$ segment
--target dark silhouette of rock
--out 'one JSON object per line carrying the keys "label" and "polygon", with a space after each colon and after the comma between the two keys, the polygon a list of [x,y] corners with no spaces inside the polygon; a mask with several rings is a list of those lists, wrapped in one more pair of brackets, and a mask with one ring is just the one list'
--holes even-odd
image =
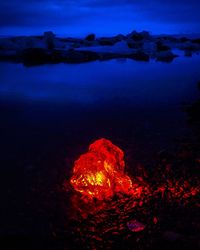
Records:
{"label": "dark silhouette of rock", "polygon": [[97,52],[87,51],[77,51],[72,49],[67,51],[60,50],[56,50],[50,51],[43,49],[31,48],[22,51],[22,60],[25,65],[30,66],[31,66],[48,63],[57,63],[61,62],[74,63],[79,63],[93,61],[99,59],[100,57]]}
{"label": "dark silhouette of rock", "polygon": [[192,42],[195,43],[200,44],[200,38],[198,39],[193,39]]}
{"label": "dark silhouette of rock", "polygon": [[143,41],[134,41],[134,40],[129,38],[127,41],[127,46],[130,48],[137,49],[142,48],[143,44]]}
{"label": "dark silhouette of rock", "polygon": [[116,35],[118,36],[108,37],[103,37],[98,39],[99,44],[103,46],[111,46],[120,41],[124,39],[124,36],[122,35]]}
{"label": "dark silhouette of rock", "polygon": [[99,59],[99,57],[98,53],[90,51],[79,51],[73,50],[69,50],[64,53],[66,54],[63,54],[63,58],[65,62],[72,63],[79,63],[93,61]]}
{"label": "dark silhouette of rock", "polygon": [[48,62],[50,58],[47,52],[47,50],[39,48],[27,48],[29,49],[24,49],[21,54],[22,60],[25,65],[29,65],[29,66],[33,65],[37,65],[46,63]]}
{"label": "dark silhouette of rock", "polygon": [[157,61],[166,62],[172,62],[174,59],[175,58],[178,56],[174,54],[170,51],[159,51],[161,52],[157,52],[156,57]]}
{"label": "dark silhouette of rock", "polygon": [[185,37],[181,37],[180,40],[180,42],[184,43],[185,42],[189,41],[190,39]]}
{"label": "dark silhouette of rock", "polygon": [[123,40],[126,39],[126,36],[122,35],[123,34],[119,34],[113,37],[114,38],[118,41],[118,42]]}
{"label": "dark silhouette of rock", "polygon": [[[52,31],[48,31],[40,36],[18,36],[14,37],[0,38],[0,60],[4,61],[5,60],[19,62],[24,62],[25,64],[34,65],[48,63],[64,62],[68,63],[72,62],[74,63],[85,62],[99,59],[100,60],[106,60],[114,58],[131,58],[135,60],[145,61],[149,61],[150,57],[156,59],[157,61],[170,62],[176,57],[171,51],[172,48],[183,50],[185,52],[185,56],[192,56],[193,53],[200,51],[200,39],[190,39],[185,37],[179,38],[171,36],[151,36],[148,31],[138,32],[134,31],[126,36],[120,34],[115,36],[96,38],[93,33],[87,35],[84,39],[68,37],[69,38],[57,38]],[[108,47],[103,48],[103,46],[112,46]]]}
{"label": "dark silhouette of rock", "polygon": [[62,50],[54,50],[50,53],[49,58],[49,62],[51,63],[55,63],[64,62],[64,54]]}
{"label": "dark silhouette of rock", "polygon": [[99,40],[99,44],[103,46],[111,46],[115,44],[117,42],[113,40],[108,38],[102,38],[100,39]]}
{"label": "dark silhouette of rock", "polygon": [[55,47],[55,34],[51,31],[46,31],[48,32],[44,32],[44,38],[48,49],[54,49]]}
{"label": "dark silhouette of rock", "polygon": [[127,57],[138,61],[144,61],[148,62],[150,58],[148,54],[147,54],[142,51],[138,51],[136,52],[131,54]]}
{"label": "dark silhouette of rock", "polygon": [[149,33],[150,32],[145,31],[139,32],[134,31],[130,33],[127,37],[130,38],[135,41],[141,41],[145,39],[149,39],[151,37]]}
{"label": "dark silhouette of rock", "polygon": [[119,58],[125,58],[125,56],[121,54],[118,53],[114,53],[110,52],[112,53],[106,52],[102,52],[104,53],[99,53],[99,60],[103,61],[106,60],[114,59]]}
{"label": "dark silhouette of rock", "polygon": [[18,61],[18,56],[16,51],[14,50],[6,50],[0,49],[0,60],[5,61]]}
{"label": "dark silhouette of rock", "polygon": [[198,51],[200,48],[199,44],[198,43],[194,43],[190,41],[186,42],[181,46],[181,49],[185,50],[194,51]]}
{"label": "dark silhouette of rock", "polygon": [[169,46],[165,45],[160,41],[158,41],[156,42],[157,50],[158,51],[169,51],[171,48]]}
{"label": "dark silhouette of rock", "polygon": [[93,41],[83,40],[83,43],[80,44],[80,48],[81,46],[86,47],[98,46],[99,45],[97,41],[95,40]]}
{"label": "dark silhouette of rock", "polygon": [[85,40],[90,41],[94,41],[95,39],[95,34],[90,34],[86,36],[85,39]]}
{"label": "dark silhouette of rock", "polygon": [[69,37],[67,38],[60,38],[58,39],[62,42],[69,43],[81,43],[79,44],[83,43],[83,40],[79,38],[75,38]]}

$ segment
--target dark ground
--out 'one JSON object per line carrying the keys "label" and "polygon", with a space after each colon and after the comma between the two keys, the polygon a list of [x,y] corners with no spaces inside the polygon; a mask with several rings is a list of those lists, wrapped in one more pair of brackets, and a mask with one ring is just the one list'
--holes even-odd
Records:
{"label": "dark ground", "polygon": [[[100,203],[96,201],[85,204],[79,195],[74,192],[66,180],[69,180],[74,160],[81,154],[86,151],[90,142],[86,134],[82,133],[84,129],[76,131],[74,118],[68,121],[68,126],[73,133],[73,138],[63,132],[66,124],[59,125],[60,130],[58,132],[56,123],[50,124],[48,129],[29,120],[23,120],[17,112],[18,107],[2,106],[1,116],[5,112],[6,120],[1,120],[3,144],[1,141],[1,166],[5,166],[1,171],[1,214],[0,239],[1,249],[46,249],[145,249],[200,249],[200,170],[200,123],[200,100],[183,108],[187,115],[187,122],[192,131],[191,136],[179,139],[173,152],[166,150],[152,154],[153,150],[148,152],[151,156],[146,160],[140,161],[147,152],[143,152],[138,158],[134,155],[137,151],[129,139],[129,135],[124,132],[124,142],[116,137],[118,130],[114,131],[112,140],[124,150],[126,157],[127,171],[137,185],[142,188],[141,194],[135,198],[120,194],[107,201]],[[135,219],[143,223],[147,227],[142,231],[137,233],[129,231],[127,224],[131,219]],[[52,136],[54,145],[49,141],[47,148],[48,134],[52,131],[57,131]],[[91,133],[94,137],[98,136],[94,129]],[[23,130],[20,134],[19,129],[23,123]],[[118,122],[117,112],[115,117],[111,117]],[[58,113],[56,118],[59,123],[60,114]],[[12,123],[14,116],[16,123],[14,127]],[[26,112],[21,105],[21,111]],[[92,129],[94,124],[88,124]],[[82,142],[80,146],[80,133]],[[5,126],[10,123],[10,128]],[[55,154],[55,148],[59,149]],[[148,192],[144,190],[148,186]],[[30,108],[30,118],[32,112]],[[68,138],[66,147],[66,138]]]}
{"label": "dark ground", "polygon": [[[199,140],[200,136],[199,123],[199,100],[192,105],[186,108],[188,113],[188,122],[193,130],[193,137],[187,138],[180,138],[179,148],[173,154],[166,151],[159,152],[151,166],[138,164],[132,169],[130,168],[132,156],[130,152],[126,157],[128,172],[139,186],[150,185],[150,192],[141,194],[139,198],[130,197],[120,194],[109,201],[101,203],[94,201],[85,205],[79,196],[66,184],[65,180],[69,180],[72,163],[85,149],[81,146],[74,152],[70,151],[71,159],[65,159],[65,151],[55,155],[44,152],[42,158],[37,158],[37,149],[32,150],[36,155],[29,155],[19,156],[23,152],[30,151],[24,144],[10,158],[3,161],[7,166],[2,175],[4,179],[0,182],[3,186],[1,197],[2,201],[1,205],[2,213],[1,226],[0,230],[2,249],[122,249],[200,249],[200,215],[199,211],[200,203],[199,185],[200,181],[200,153]],[[132,219],[136,219],[146,225],[145,230],[137,233],[132,232],[128,229],[127,222]],[[35,158],[34,162],[29,166],[29,157]],[[165,192],[155,192],[163,185]],[[73,145],[78,145],[78,138],[73,140]],[[169,188],[176,185],[175,191]],[[12,164],[18,168],[11,168]],[[65,166],[70,167],[67,172]],[[185,180],[189,184],[184,186]],[[22,163],[18,158],[23,159]],[[179,187],[183,187],[182,192]]]}

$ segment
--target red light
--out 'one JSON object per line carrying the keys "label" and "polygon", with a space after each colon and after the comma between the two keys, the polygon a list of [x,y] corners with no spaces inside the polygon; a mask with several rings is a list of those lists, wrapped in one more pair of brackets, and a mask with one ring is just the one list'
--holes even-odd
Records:
{"label": "red light", "polygon": [[[173,200],[174,201],[187,203],[191,197],[194,197],[199,194],[199,185],[193,185],[192,180],[186,180],[182,181],[171,177],[166,178],[162,181],[156,186],[152,189],[151,184],[145,181],[142,176],[135,178],[133,183],[129,176],[125,172],[124,154],[122,150],[107,139],[99,139],[90,145],[88,151],[80,156],[79,159],[75,161],[73,169],[73,175],[69,181],[75,190],[82,194],[84,198],[96,198],[99,200],[107,199],[118,193],[128,194],[134,198],[139,200],[138,206],[143,206],[145,202],[152,197],[156,197],[160,194],[162,199],[166,199],[169,201]],[[144,171],[145,176],[149,177],[145,171]]]}
{"label": "red light", "polygon": [[125,193],[129,193],[132,187],[132,183],[130,177],[124,173],[125,164],[124,161],[124,154],[122,150],[116,146],[110,141],[106,139],[99,139],[90,145],[88,153],[81,155],[79,159],[75,161],[73,169],[73,175],[70,181],[75,190],[82,193],[85,196],[92,198],[94,197],[101,200],[113,196],[113,194],[120,192]]}

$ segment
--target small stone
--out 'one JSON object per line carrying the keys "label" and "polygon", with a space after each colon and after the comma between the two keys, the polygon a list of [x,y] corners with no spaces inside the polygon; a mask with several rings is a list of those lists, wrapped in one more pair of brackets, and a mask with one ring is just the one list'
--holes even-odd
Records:
{"label": "small stone", "polygon": [[138,221],[134,219],[135,220],[132,220],[127,223],[127,225],[130,231],[131,230],[133,232],[139,232],[144,230],[146,226],[140,222],[138,222]]}

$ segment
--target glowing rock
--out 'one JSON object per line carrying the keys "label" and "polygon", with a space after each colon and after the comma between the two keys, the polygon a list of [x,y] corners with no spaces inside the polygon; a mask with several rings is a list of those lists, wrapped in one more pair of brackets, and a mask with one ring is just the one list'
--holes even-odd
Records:
{"label": "glowing rock", "polygon": [[129,229],[133,232],[139,232],[144,230],[145,229],[145,225],[140,222],[139,222],[136,220],[132,220],[128,222],[127,225]]}
{"label": "glowing rock", "polygon": [[73,175],[70,181],[75,190],[79,192],[88,197],[100,199],[104,199],[109,197],[118,192],[128,193],[132,186],[131,180],[124,172],[125,165],[124,160],[124,154],[122,150],[116,146],[110,141],[105,139],[99,139],[90,145],[88,153],[81,155],[79,159],[75,161],[73,171]]}

